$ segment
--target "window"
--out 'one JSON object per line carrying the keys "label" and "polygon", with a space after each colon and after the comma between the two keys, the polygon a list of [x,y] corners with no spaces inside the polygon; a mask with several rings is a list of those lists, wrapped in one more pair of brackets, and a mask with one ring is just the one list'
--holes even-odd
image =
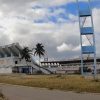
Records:
{"label": "window", "polygon": [[15,61],[15,64],[18,64],[18,61]]}

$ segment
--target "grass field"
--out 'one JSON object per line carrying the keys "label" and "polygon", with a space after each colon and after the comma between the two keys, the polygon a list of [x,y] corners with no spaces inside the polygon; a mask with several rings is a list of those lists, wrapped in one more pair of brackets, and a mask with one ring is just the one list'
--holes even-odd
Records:
{"label": "grass field", "polygon": [[30,86],[35,87],[47,88],[51,90],[54,89],[62,90],[67,91],[83,92],[89,92],[100,93],[100,82],[99,80],[95,81],[92,79],[85,79],[84,77],[77,75],[61,75],[63,76],[57,75],[0,75],[0,83],[4,83],[18,85]]}

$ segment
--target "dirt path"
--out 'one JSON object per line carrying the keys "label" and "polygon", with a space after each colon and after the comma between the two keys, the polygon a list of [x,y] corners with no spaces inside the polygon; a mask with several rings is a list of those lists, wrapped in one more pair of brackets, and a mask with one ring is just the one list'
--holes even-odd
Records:
{"label": "dirt path", "polygon": [[99,95],[95,94],[85,94],[69,92],[65,92],[54,90],[41,89],[37,88],[27,87],[22,86],[6,85],[0,85],[0,89],[2,89],[2,91],[9,99],[10,100],[100,100],[100,95],[98,94]]}

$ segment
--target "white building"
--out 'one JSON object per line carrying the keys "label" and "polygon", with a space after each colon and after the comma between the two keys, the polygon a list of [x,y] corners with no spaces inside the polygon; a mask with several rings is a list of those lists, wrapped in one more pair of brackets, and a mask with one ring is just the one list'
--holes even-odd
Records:
{"label": "white building", "polygon": [[[42,67],[44,67],[50,70],[54,73],[71,74],[73,73],[76,74],[74,73],[79,74],[80,73],[81,67],[81,60],[79,59],[73,59],[73,60],[59,61],[45,61],[41,62]],[[84,59],[84,67],[83,70],[84,68],[84,73],[92,73],[93,71],[93,59],[92,58],[88,60],[86,59]],[[97,58],[97,63],[96,70],[97,68],[97,73],[100,74],[100,58]]]}
{"label": "white building", "polygon": [[15,63],[19,61],[20,53],[19,51],[21,48],[18,43],[15,44],[14,42],[14,44],[2,46],[0,46],[0,73],[12,73],[12,69],[15,65]]}
{"label": "white building", "polygon": [[21,60],[21,53],[22,47],[17,43],[13,43],[13,44],[2,46],[0,46],[0,73],[26,73],[30,74],[28,73],[32,74],[39,70],[40,70],[45,74],[50,74],[50,71],[46,69],[41,67],[34,61],[32,57],[31,58],[31,62],[27,62],[29,63],[27,65],[25,59]]}

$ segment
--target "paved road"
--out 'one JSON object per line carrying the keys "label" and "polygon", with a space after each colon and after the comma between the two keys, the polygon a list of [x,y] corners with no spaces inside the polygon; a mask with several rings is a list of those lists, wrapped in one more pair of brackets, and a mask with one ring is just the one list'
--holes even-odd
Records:
{"label": "paved road", "polygon": [[88,94],[82,93],[84,94],[69,92],[65,92],[54,90],[41,89],[37,88],[27,87],[21,86],[5,85],[0,85],[0,89],[2,89],[2,91],[9,99],[10,100],[100,100],[100,94]]}

